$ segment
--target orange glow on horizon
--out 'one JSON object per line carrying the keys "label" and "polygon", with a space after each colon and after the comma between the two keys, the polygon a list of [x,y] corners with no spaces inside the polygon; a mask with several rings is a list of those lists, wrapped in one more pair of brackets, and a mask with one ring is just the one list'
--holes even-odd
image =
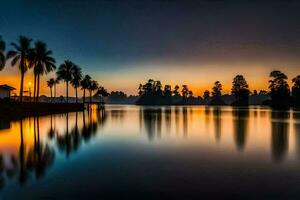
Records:
{"label": "orange glow on horizon", "polygon": [[[223,94],[229,94],[231,90],[232,80],[235,75],[240,74],[244,75],[249,85],[250,90],[268,90],[269,72],[277,68],[270,67],[266,68],[257,66],[253,67],[249,67],[240,72],[234,68],[227,69],[214,66],[201,67],[189,66],[185,69],[182,67],[175,67],[171,70],[162,67],[160,69],[144,66],[144,68],[138,69],[128,69],[116,70],[112,72],[108,72],[104,73],[100,72],[94,72],[93,78],[99,82],[99,85],[104,86],[109,91],[122,91],[130,95],[137,95],[138,91],[138,86],[140,83],[144,83],[149,79],[160,80],[163,85],[169,84],[173,87],[177,85],[181,86],[186,83],[191,91],[192,90],[195,96],[202,96],[205,90],[211,90],[215,81],[218,80],[223,84]],[[20,79],[20,74],[17,67],[11,67],[8,63],[4,70],[0,72],[1,77],[0,84],[7,84],[16,88],[13,94],[19,95]],[[52,72],[47,75],[40,78],[40,95],[50,96],[50,90],[47,86],[47,79],[54,77],[56,73]],[[31,89],[33,94],[34,80],[32,69],[25,74],[24,85],[24,91]],[[289,84],[292,86],[291,79],[300,73],[295,69],[287,70],[287,68],[279,69],[289,76]],[[57,96],[61,95],[65,96],[66,83],[62,82],[56,86],[57,92]],[[69,83],[69,96],[75,96],[75,91]],[[78,89],[79,96],[82,96],[82,90]],[[120,74],[125,75],[120,79]],[[88,73],[93,75],[93,72]]]}

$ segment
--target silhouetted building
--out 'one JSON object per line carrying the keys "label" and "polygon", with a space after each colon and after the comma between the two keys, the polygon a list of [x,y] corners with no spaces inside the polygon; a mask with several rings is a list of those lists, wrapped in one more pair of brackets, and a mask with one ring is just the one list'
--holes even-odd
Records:
{"label": "silhouetted building", "polygon": [[11,91],[15,90],[15,88],[5,84],[4,85],[0,85],[0,99],[9,98],[10,98],[11,94]]}

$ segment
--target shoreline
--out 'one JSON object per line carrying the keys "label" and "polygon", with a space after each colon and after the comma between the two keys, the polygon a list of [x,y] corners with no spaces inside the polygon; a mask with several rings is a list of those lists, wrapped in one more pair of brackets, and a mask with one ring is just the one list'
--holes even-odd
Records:
{"label": "shoreline", "polygon": [[1,118],[5,117],[10,118],[16,118],[32,116],[44,115],[53,114],[65,113],[68,112],[83,111],[85,108],[83,103],[56,103],[34,102],[0,102],[0,116]]}

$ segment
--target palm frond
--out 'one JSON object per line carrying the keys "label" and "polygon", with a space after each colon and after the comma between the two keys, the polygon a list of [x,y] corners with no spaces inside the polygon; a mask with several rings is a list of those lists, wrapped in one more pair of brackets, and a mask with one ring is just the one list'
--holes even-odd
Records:
{"label": "palm frond", "polygon": [[17,55],[12,59],[11,64],[13,66],[15,66],[17,62],[19,62],[21,56],[19,55]]}
{"label": "palm frond", "polygon": [[16,56],[18,53],[17,51],[9,51],[6,56],[6,59],[9,59]]}
{"label": "palm frond", "polygon": [[6,61],[4,54],[3,55],[0,51],[0,71],[3,70],[3,69],[5,65],[5,59]]}

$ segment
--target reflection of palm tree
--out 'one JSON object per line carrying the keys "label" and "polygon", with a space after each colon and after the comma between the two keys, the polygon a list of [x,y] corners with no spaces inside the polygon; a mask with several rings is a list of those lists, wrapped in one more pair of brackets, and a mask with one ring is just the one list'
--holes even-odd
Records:
{"label": "reflection of palm tree", "polygon": [[234,123],[234,136],[236,144],[239,150],[243,150],[245,146],[247,137],[247,126],[249,114],[249,110],[247,109],[236,109],[232,111]]}
{"label": "reflection of palm tree", "polygon": [[[86,116],[84,111],[83,114],[83,126],[81,132],[84,140],[87,141],[90,139],[91,135],[91,128],[89,124],[90,124],[90,121],[87,125],[86,120]],[[87,115],[90,115],[90,111],[86,112],[89,114]]]}
{"label": "reflection of palm tree", "polygon": [[289,112],[285,111],[272,111],[272,156],[274,161],[282,161],[285,156],[288,150],[288,133],[289,125],[285,120],[289,119]]}
{"label": "reflection of palm tree", "polygon": [[68,157],[70,153],[72,148],[71,145],[72,145],[71,142],[71,135],[69,133],[69,113],[66,113],[66,130],[64,134],[62,136],[58,136],[57,138],[57,142],[59,149],[64,151],[66,152],[66,156]]}
{"label": "reflection of palm tree", "polygon": [[[54,126],[53,128],[53,116],[51,113],[50,118],[50,128],[47,135],[48,135],[49,138],[52,139],[55,137],[57,131],[56,130]],[[55,125],[55,122],[54,123]]]}
{"label": "reflection of palm tree", "polygon": [[73,140],[73,150],[75,151],[79,148],[81,140],[79,131],[78,126],[78,112],[76,112],[75,125],[73,129],[72,127],[71,133]]}
{"label": "reflection of palm tree", "polygon": [[34,133],[34,147],[29,150],[27,159],[26,160],[26,164],[27,170],[31,170],[30,171],[34,170],[35,172],[36,177],[39,178],[43,176],[44,175],[47,168],[52,165],[52,164],[54,160],[55,153],[54,155],[54,150],[50,148],[48,144],[42,144],[40,140],[40,138],[39,117],[36,117],[34,121],[35,121],[34,126],[36,126]]}
{"label": "reflection of palm tree", "polygon": [[19,158],[20,167],[19,174],[19,180],[21,184],[24,184],[26,182],[27,178],[27,174],[25,164],[25,151],[23,135],[23,123],[21,119],[20,121],[20,141]]}

